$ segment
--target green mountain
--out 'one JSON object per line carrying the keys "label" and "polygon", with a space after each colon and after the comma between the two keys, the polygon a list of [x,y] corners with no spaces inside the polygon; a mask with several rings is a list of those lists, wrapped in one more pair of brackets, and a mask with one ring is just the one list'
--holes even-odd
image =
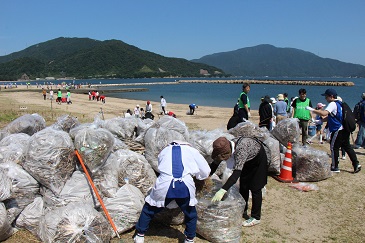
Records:
{"label": "green mountain", "polygon": [[365,66],[342,62],[337,60],[326,58],[322,58],[312,53],[297,49],[291,48],[280,48],[270,45],[265,44],[252,47],[249,47],[227,52],[217,53],[205,56],[199,59],[195,59],[190,61],[202,63],[220,68],[225,71],[224,72],[239,76],[248,76],[295,77],[328,77],[339,76],[343,77],[354,76],[365,77]]}
{"label": "green mountain", "polygon": [[209,75],[224,75],[223,71],[215,67],[178,58],[169,58],[148,51],[142,50],[136,47],[117,40],[98,41],[87,38],[64,38],[62,37],[31,46],[21,51],[0,57],[0,80],[18,80],[24,73],[28,75],[30,79],[52,77],[98,78],[122,78],[145,77],[165,77],[169,76],[194,77]]}

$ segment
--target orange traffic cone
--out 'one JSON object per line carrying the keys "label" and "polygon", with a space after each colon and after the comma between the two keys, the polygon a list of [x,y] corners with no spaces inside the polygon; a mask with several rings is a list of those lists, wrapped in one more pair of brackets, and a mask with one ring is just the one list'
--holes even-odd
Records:
{"label": "orange traffic cone", "polygon": [[294,178],[292,176],[292,152],[291,154],[292,144],[289,142],[288,141],[287,149],[283,163],[281,167],[280,174],[278,177],[278,180],[282,182],[293,182],[294,180]]}

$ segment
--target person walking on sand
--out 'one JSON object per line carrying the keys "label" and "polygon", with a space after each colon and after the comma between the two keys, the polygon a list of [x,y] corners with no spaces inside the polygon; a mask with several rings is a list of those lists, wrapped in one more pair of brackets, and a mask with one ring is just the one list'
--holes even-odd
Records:
{"label": "person walking on sand", "polygon": [[[239,191],[246,203],[242,217],[246,220],[242,224],[245,228],[259,224],[261,219],[262,195],[262,189],[267,183],[268,164],[271,164],[271,159],[269,148],[261,141],[255,137],[241,137],[235,142],[227,140],[225,137],[220,137],[213,142],[213,148],[212,157],[213,161],[210,165],[211,169],[210,176],[214,173],[222,161],[226,161],[227,167],[233,170],[233,172],[221,189],[215,194],[211,201],[214,203],[221,201],[225,193],[240,179],[240,186]],[[252,199],[251,216],[248,216],[248,209],[249,191],[251,191]]]}
{"label": "person walking on sand", "polygon": [[165,116],[166,114],[166,109],[165,111],[166,105],[166,101],[164,97],[162,96],[160,96],[161,101],[160,99],[160,101],[162,112]]}
{"label": "person walking on sand", "polygon": [[277,98],[278,100],[274,108],[274,114],[276,117],[276,124],[282,120],[285,120],[283,119],[287,118],[287,103],[283,100],[285,99],[283,94],[278,94]]}
{"label": "person walking on sand", "polygon": [[[301,128],[302,134],[302,144],[306,146],[308,134],[308,122],[311,118],[311,114],[310,113],[306,108],[307,106],[312,107],[312,105],[311,101],[308,97],[307,99],[306,90],[302,88],[302,89],[299,90],[299,98],[295,99],[292,104],[293,112],[293,118],[298,118],[299,120],[299,127]],[[310,143],[309,140],[308,143]]]}
{"label": "person walking on sand", "polygon": [[72,104],[71,98],[71,94],[69,90],[67,90],[66,98],[67,102],[67,104]]}
{"label": "person walking on sand", "polygon": [[250,101],[248,97],[248,93],[250,92],[250,84],[248,83],[244,83],[242,87],[242,91],[240,95],[239,102],[239,109],[238,114],[239,112],[240,121],[242,122],[249,119],[251,117],[250,110]]}
{"label": "person walking on sand", "polygon": [[46,89],[42,88],[42,92],[44,99],[45,101],[46,99],[47,92]]}
{"label": "person walking on sand", "polygon": [[59,105],[61,104],[62,100],[62,92],[59,88],[57,92],[57,100],[56,100]]}
{"label": "person walking on sand", "polygon": [[160,173],[156,181],[154,186],[149,194],[146,198],[140,217],[135,227],[136,231],[133,237],[135,243],[143,243],[145,234],[149,227],[150,222],[155,215],[164,209],[170,202],[175,201],[185,215],[185,223],[186,227],[184,232],[185,236],[185,243],[193,242],[196,235],[197,213],[195,206],[197,204],[197,200],[195,196],[196,190],[193,178],[194,177],[198,180],[203,180],[209,177],[210,168],[207,162],[197,149],[193,148],[189,143],[182,141],[173,141],[158,154],[158,170]]}
{"label": "person walking on sand", "polygon": [[342,148],[346,151],[353,165],[354,173],[358,173],[361,169],[361,166],[359,162],[356,154],[354,150],[351,146],[349,141],[350,133],[343,128],[342,123],[342,102],[338,99],[337,92],[333,89],[328,89],[321,95],[325,97],[326,101],[330,103],[325,110],[316,110],[307,105],[306,109],[314,113],[323,117],[327,116],[327,122],[330,133],[331,131],[330,146],[332,163],[331,164],[331,171],[336,173],[340,173],[339,164],[339,149]]}
{"label": "person walking on sand", "polygon": [[354,113],[359,129],[356,140],[355,141],[355,149],[360,149],[358,148],[364,147],[365,137],[365,93],[362,93],[361,98],[363,99],[355,105],[353,114]]}
{"label": "person walking on sand", "polygon": [[52,88],[51,88],[49,92],[49,99],[52,100],[53,100],[53,98],[54,92]]}
{"label": "person walking on sand", "polygon": [[263,96],[261,103],[259,107],[259,127],[266,127],[269,131],[270,129],[271,121],[273,117],[272,112],[272,108],[270,104],[271,100],[269,96],[267,94],[264,98]]}
{"label": "person walking on sand", "polygon": [[134,116],[137,118],[141,117],[140,116],[140,108],[138,104],[137,104],[135,108],[134,109]]}

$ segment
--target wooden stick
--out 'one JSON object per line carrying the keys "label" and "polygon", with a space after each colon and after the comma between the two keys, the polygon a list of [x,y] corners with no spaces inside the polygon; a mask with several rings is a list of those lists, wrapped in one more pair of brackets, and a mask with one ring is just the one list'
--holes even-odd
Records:
{"label": "wooden stick", "polygon": [[105,214],[118,238],[120,239],[120,235],[119,235],[116,227],[105,206],[94,184],[91,177],[90,176],[85,165],[84,164],[82,158],[77,149],[75,149],[75,153],[83,169],[90,184],[101,205]]}

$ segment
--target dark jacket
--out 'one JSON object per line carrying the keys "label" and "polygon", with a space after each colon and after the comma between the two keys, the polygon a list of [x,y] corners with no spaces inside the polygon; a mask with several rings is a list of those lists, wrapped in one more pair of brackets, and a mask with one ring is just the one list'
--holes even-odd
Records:
{"label": "dark jacket", "polygon": [[265,97],[262,103],[260,104],[259,109],[259,115],[260,119],[259,120],[259,127],[268,126],[268,123],[269,125],[272,118],[272,108],[270,104],[270,98],[266,97]]}

